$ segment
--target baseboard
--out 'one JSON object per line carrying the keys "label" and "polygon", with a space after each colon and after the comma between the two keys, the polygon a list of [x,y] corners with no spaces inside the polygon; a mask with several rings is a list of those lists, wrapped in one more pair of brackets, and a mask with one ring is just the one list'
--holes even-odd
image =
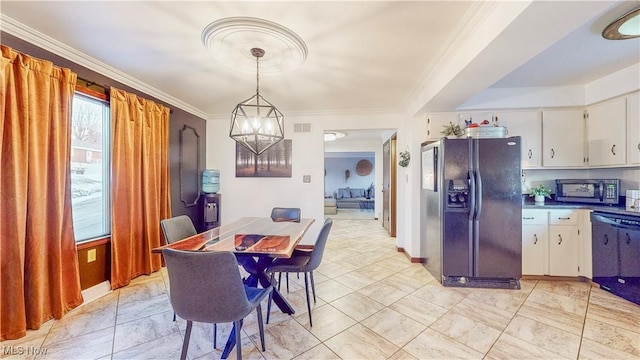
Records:
{"label": "baseboard", "polygon": [[424,258],[416,257],[412,257],[406,252],[404,248],[400,247],[395,247],[397,248],[397,252],[401,252],[408,258],[411,263],[426,263],[426,259]]}
{"label": "baseboard", "polygon": [[560,281],[583,282],[591,282],[591,280],[585,277],[579,276],[561,276],[539,275],[522,275],[520,280],[535,280],[556,281]]}
{"label": "baseboard", "polygon": [[82,295],[84,301],[82,305],[85,305],[99,298],[112,292],[109,281],[105,281],[95,285],[82,291]]}

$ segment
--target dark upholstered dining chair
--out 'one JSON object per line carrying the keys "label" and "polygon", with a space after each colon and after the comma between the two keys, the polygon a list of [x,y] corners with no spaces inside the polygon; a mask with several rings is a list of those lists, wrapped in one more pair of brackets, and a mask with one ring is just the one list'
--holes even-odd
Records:
{"label": "dark upholstered dining chair", "polygon": [[[300,208],[295,208],[273,207],[271,214],[271,219],[275,222],[300,222],[301,216],[301,212]],[[289,279],[287,273],[286,277],[287,285],[286,283],[287,288],[287,292],[289,292]],[[278,281],[279,283],[281,279],[281,275],[279,275]]]}
{"label": "dark upholstered dining chair", "polygon": [[[191,219],[186,215],[181,215],[174,217],[170,218],[161,220],[160,223],[167,245],[168,244],[178,241],[197,234],[196,230]],[[174,313],[173,321],[177,320],[176,319],[176,314]]]}
{"label": "dark upholstered dining chair", "polygon": [[243,319],[255,309],[257,313],[262,351],[265,351],[263,322],[260,302],[266,298],[272,291],[272,287],[258,288],[246,286],[242,280],[235,255],[231,252],[195,251],[186,251],[164,248],[163,254],[167,267],[170,286],[170,300],[176,314],[187,321],[187,325],[180,359],[186,359],[193,321],[207,323],[220,323],[233,322],[235,327],[235,340],[237,359],[241,359],[241,331]]}
{"label": "dark upholstered dining chair", "polygon": [[274,207],[271,213],[271,217],[274,222],[300,222],[301,216],[301,212],[300,208],[292,208]]}
{"label": "dark upholstered dining chair", "polygon": [[[272,284],[275,273],[288,273],[293,272],[300,273],[304,273],[305,287],[310,326],[312,326],[312,318],[309,294],[309,278],[310,278],[314,302],[316,302],[315,290],[315,286],[313,278],[313,271],[317,269],[320,265],[326,244],[333,222],[331,218],[327,218],[324,223],[316,241],[311,251],[295,251],[290,258],[277,258],[268,269],[271,274]],[[267,314],[267,324],[270,314],[271,302],[269,300]]]}

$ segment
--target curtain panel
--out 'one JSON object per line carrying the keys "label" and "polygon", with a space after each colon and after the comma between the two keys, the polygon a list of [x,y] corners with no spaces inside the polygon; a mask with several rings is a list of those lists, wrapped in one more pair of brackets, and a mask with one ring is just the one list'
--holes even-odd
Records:
{"label": "curtain panel", "polygon": [[0,122],[0,290],[1,313],[0,320],[0,339],[7,340],[26,336],[26,329],[37,329],[45,322],[53,318],[59,319],[66,313],[82,303],[76,247],[73,231],[70,180],[71,124],[71,107],[77,75],[68,69],[55,67],[52,63],[22,54],[0,44],[1,53]]}
{"label": "curtain panel", "polygon": [[111,88],[112,150],[112,187],[111,288],[115,289],[126,285],[135,277],[157,271],[161,268],[161,256],[151,253],[151,249],[163,245],[160,220],[171,217],[169,157],[169,108],[118,89]]}

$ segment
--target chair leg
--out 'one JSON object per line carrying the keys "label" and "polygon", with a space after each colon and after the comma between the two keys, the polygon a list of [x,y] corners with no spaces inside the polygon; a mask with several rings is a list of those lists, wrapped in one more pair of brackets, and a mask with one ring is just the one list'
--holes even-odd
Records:
{"label": "chair leg", "polygon": [[241,360],[242,359],[241,338],[241,334],[242,320],[238,320],[234,322],[236,329],[235,337],[237,357],[237,360]]}
{"label": "chair leg", "polygon": [[191,320],[187,320],[187,324],[186,328],[184,341],[181,354],[181,360],[185,360],[187,357],[188,343],[189,345],[190,336],[192,328],[192,322]]}
{"label": "chair leg", "polygon": [[287,293],[289,293],[289,273],[286,273],[286,279]]}
{"label": "chair leg", "polygon": [[[278,277],[278,291],[280,291],[281,277],[282,273],[277,273],[279,274]],[[272,282],[273,284],[273,281]]]}
{"label": "chair leg", "polygon": [[315,284],[313,275],[313,271],[311,271],[310,274],[311,286],[313,295],[314,303],[315,305],[316,301]]}
{"label": "chair leg", "polygon": [[312,319],[310,303],[309,292],[308,279],[307,272],[304,273],[305,287],[306,296],[308,312],[310,324],[311,328],[312,326]]}
{"label": "chair leg", "polygon": [[176,314],[174,311],[173,317],[173,321],[176,321]]}
{"label": "chair leg", "polygon": [[[273,297],[273,292],[270,292],[269,297],[268,295],[267,311],[266,324],[269,324],[271,305]],[[271,283],[273,287],[274,278],[275,274],[273,273],[271,273]]]}
{"label": "chair leg", "polygon": [[263,319],[262,315],[261,306],[259,303],[256,308],[258,321],[259,328],[259,332],[262,349],[262,351],[265,351],[264,329],[263,323]]}
{"label": "chair leg", "polygon": [[215,322],[213,325],[213,345],[214,349],[217,349],[217,325]]}

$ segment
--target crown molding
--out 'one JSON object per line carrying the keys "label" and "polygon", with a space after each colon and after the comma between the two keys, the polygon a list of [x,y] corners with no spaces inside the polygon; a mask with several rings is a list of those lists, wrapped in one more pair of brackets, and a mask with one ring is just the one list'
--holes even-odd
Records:
{"label": "crown molding", "polygon": [[57,55],[65,58],[91,70],[101,74],[121,83],[136,89],[176,107],[188,112],[205,120],[210,118],[210,115],[195,107],[163,92],[154,87],[102,62],[83,53],[69,46],[31,28],[3,14],[0,14],[0,30],[15,36],[34,45],[42,48]]}

